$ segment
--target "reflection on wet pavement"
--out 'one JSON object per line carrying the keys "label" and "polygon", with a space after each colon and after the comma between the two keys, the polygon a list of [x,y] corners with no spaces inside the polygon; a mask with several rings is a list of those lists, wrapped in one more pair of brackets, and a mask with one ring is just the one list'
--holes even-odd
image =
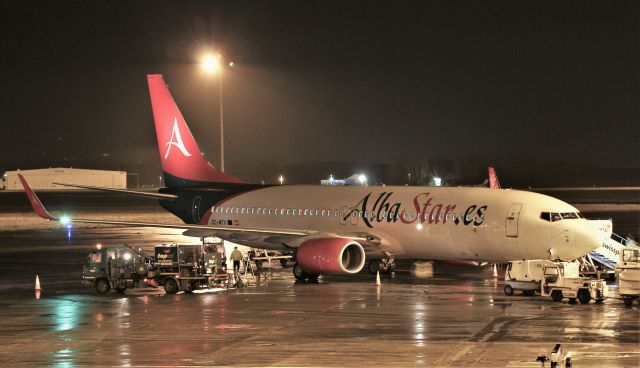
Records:
{"label": "reflection on wet pavement", "polygon": [[[640,357],[640,307],[626,308],[620,300],[610,299],[603,304],[571,305],[540,297],[506,296],[502,293],[503,284],[482,273],[440,274],[428,279],[416,279],[401,271],[376,288],[373,276],[363,274],[352,277],[324,277],[316,284],[296,283],[288,270],[275,270],[270,277],[262,277],[260,285],[237,290],[215,290],[203,293],[167,295],[158,290],[129,290],[124,294],[96,295],[93,289],[79,287],[80,268],[87,251],[98,240],[104,244],[133,243],[145,247],[164,241],[174,233],[137,229],[79,229],[69,243],[64,233],[44,232],[0,236],[0,307],[4,314],[0,322],[0,355],[6,367],[15,365],[69,367],[88,365],[147,366],[200,366],[223,365],[246,366],[360,366],[374,363],[380,366],[486,366],[537,367],[535,359],[539,353],[549,353],[557,342],[573,354],[574,366],[636,366]],[[33,290],[34,273],[39,273],[43,288],[40,299],[36,299]]]}

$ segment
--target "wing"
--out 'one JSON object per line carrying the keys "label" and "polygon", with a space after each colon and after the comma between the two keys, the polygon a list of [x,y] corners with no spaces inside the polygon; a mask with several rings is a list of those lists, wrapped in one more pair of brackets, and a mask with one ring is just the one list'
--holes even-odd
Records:
{"label": "wing", "polygon": [[[127,190],[123,189],[109,188],[100,187],[84,185],[70,184],[54,182],[53,184],[58,185],[77,188],[88,189],[102,191],[115,192],[133,195],[143,197],[159,199],[175,199],[178,197],[172,194],[158,193],[138,191]],[[24,187],[24,181],[23,184]]]}
{"label": "wing", "polygon": [[312,231],[285,229],[278,229],[270,228],[266,229],[260,228],[253,228],[234,226],[217,226],[203,225],[181,224],[171,224],[138,222],[118,221],[91,219],[75,219],[63,217],[58,218],[49,213],[21,174],[17,174],[20,180],[31,204],[34,210],[41,218],[52,221],[57,221],[63,223],[87,223],[111,225],[139,227],[169,228],[211,233],[216,232],[251,234],[255,234],[273,236],[287,236],[302,237],[312,235],[318,232]]}

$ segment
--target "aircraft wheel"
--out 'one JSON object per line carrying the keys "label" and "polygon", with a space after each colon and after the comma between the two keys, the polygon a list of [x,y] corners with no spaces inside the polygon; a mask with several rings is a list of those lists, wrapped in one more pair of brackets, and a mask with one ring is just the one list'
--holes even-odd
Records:
{"label": "aircraft wheel", "polygon": [[174,279],[170,278],[168,278],[164,283],[164,289],[167,294],[175,294],[179,291],[178,286],[178,285]]}
{"label": "aircraft wheel", "polygon": [[563,295],[561,291],[559,290],[555,290],[551,292],[551,297],[554,302],[561,302],[563,298]]}
{"label": "aircraft wheel", "polygon": [[293,274],[296,279],[301,281],[305,280],[308,276],[307,274],[301,266],[296,262],[293,267]]}
{"label": "aircraft wheel", "polygon": [[505,295],[510,296],[512,296],[514,293],[514,289],[509,285],[505,285],[504,290]]}
{"label": "aircraft wheel", "polygon": [[381,264],[380,260],[376,259],[371,259],[369,262],[367,267],[370,274],[375,275],[379,272],[381,268]]}
{"label": "aircraft wheel", "polygon": [[111,288],[110,284],[108,280],[103,278],[99,278],[101,279],[96,280],[95,285],[96,291],[100,294],[104,294],[108,293]]}
{"label": "aircraft wheel", "polygon": [[118,293],[124,293],[126,289],[126,287],[115,287],[114,290]]}
{"label": "aircraft wheel", "polygon": [[623,299],[623,303],[624,301],[625,306],[630,306],[628,307],[632,306],[633,302],[633,298],[628,297],[624,297]]}
{"label": "aircraft wheel", "polygon": [[590,302],[591,298],[591,296],[588,290],[584,289],[580,289],[578,292],[578,300],[583,304],[587,304]]}

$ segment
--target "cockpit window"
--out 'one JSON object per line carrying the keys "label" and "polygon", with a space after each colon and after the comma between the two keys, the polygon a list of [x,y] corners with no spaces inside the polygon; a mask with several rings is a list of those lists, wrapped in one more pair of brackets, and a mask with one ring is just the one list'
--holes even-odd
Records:
{"label": "cockpit window", "polygon": [[579,218],[585,219],[586,218],[582,213],[578,212],[577,214]]}
{"label": "cockpit window", "polygon": [[578,217],[579,216],[575,213],[571,212],[572,213],[561,213],[562,220],[563,219],[577,219]]}
{"label": "cockpit window", "polygon": [[546,212],[542,212],[540,216],[541,219],[552,222],[559,221],[562,219],[560,215],[561,214],[556,213]]}

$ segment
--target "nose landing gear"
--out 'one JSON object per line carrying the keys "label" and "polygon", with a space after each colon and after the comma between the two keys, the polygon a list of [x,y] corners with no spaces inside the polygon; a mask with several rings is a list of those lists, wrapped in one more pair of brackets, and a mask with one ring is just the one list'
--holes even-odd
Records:
{"label": "nose landing gear", "polygon": [[387,257],[389,258],[377,259],[371,259],[368,264],[367,268],[370,274],[375,275],[379,272],[384,274],[385,273],[390,273],[395,271],[395,261],[393,257]]}

